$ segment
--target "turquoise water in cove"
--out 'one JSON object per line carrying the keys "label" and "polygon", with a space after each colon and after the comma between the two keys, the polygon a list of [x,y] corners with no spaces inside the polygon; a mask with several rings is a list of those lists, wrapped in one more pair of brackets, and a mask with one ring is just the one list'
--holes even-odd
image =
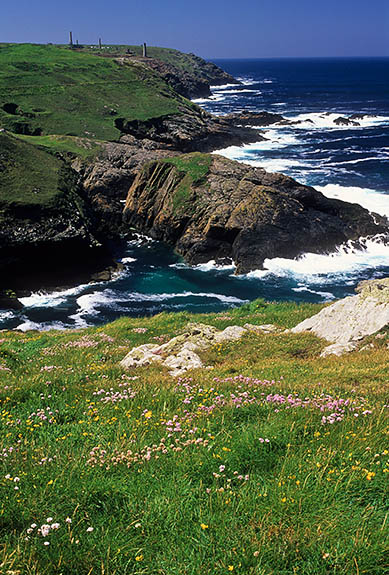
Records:
{"label": "turquoise water in cove", "polygon": [[[275,112],[300,122],[293,126],[272,126],[261,132],[268,141],[217,151],[227,157],[290,175],[303,183],[312,185],[328,196],[358,203],[370,210],[389,216],[389,59],[305,60],[225,60],[215,62],[243,82],[240,86],[230,85],[214,88],[212,98],[197,101],[199,105],[218,115],[246,110]],[[360,280],[389,275],[389,248],[377,238],[365,242],[364,249],[356,250],[349,246],[342,246],[332,255],[315,255],[308,252],[297,260],[275,259],[265,261],[265,268],[240,277],[234,275],[233,265],[218,268],[213,262],[192,268],[186,265],[166,246],[140,236],[119,255],[125,266],[124,272],[111,281],[78,286],[52,293],[35,293],[22,300],[25,306],[21,312],[0,311],[0,328],[41,329],[78,327],[105,323],[123,315],[141,316],[167,311],[189,310],[196,312],[218,311],[261,297],[268,300],[325,301],[351,294]],[[340,117],[350,118],[353,114],[364,114],[354,120],[358,125],[338,126],[334,121]]]}

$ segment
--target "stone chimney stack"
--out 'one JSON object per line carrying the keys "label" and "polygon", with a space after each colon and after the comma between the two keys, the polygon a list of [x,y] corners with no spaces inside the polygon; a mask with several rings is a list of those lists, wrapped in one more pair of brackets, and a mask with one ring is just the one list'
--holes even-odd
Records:
{"label": "stone chimney stack", "polygon": [[72,49],[73,45],[73,40],[72,31],[70,31],[69,36],[69,45]]}
{"label": "stone chimney stack", "polygon": [[101,51],[102,47],[102,41],[100,37],[99,39],[99,48]]}
{"label": "stone chimney stack", "polygon": [[143,43],[143,57],[146,58],[147,58],[147,44],[145,43]]}

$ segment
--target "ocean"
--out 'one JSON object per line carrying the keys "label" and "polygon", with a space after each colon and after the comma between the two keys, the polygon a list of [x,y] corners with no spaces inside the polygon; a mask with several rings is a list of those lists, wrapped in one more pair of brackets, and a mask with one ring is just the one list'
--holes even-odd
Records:
{"label": "ocean", "polygon": [[[357,203],[374,212],[389,216],[389,59],[286,59],[282,60],[219,60],[214,62],[241,81],[242,85],[229,85],[214,87],[212,98],[197,100],[198,105],[217,115],[244,111],[267,111],[281,114],[286,118],[300,121],[295,125],[276,125],[260,131],[268,140],[241,147],[230,147],[217,152],[229,158],[262,167],[271,172],[282,172],[305,184],[313,186],[327,196]],[[340,246],[336,252],[326,255],[307,253],[295,260],[277,258],[265,261],[265,269],[254,271],[244,276],[235,276],[233,265],[218,267],[214,262],[194,267],[187,266],[169,248],[158,242],[139,236],[119,256],[126,269],[110,281],[76,286],[52,293],[35,293],[21,300],[25,307],[20,311],[0,311],[0,328],[37,329],[59,329],[98,325],[125,315],[140,316],[169,311],[211,312],[226,309],[260,297],[270,300],[325,302],[351,294],[360,280],[389,276],[389,248],[377,238],[365,242],[364,248],[357,250],[349,245]],[[340,117],[349,118],[355,114],[364,115],[353,120],[359,124],[339,125],[334,121]]]}

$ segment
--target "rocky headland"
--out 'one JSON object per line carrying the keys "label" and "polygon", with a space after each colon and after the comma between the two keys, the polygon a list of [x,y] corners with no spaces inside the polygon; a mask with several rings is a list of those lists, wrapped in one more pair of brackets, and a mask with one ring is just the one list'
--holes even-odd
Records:
{"label": "rocky headland", "polygon": [[387,219],[377,214],[373,215],[358,205],[329,199],[315,189],[300,184],[291,178],[280,174],[275,174],[232,161],[217,155],[191,154],[172,159],[155,161],[145,165],[138,175],[129,192],[124,211],[124,219],[127,224],[171,245],[193,265],[211,260],[222,261],[228,258],[233,260],[239,274],[262,268],[264,259],[278,257],[293,258],[308,250],[317,253],[325,253],[350,240],[356,242],[362,237],[387,234],[388,224]]}
{"label": "rocky headland", "polygon": [[154,52],[153,47],[149,52],[151,57],[144,58],[139,55],[126,55],[125,57],[133,62],[137,61],[157,72],[173,90],[188,99],[205,98],[212,96],[211,86],[217,86],[229,84],[234,85],[238,85],[242,83],[211,62],[208,62],[194,54],[183,54],[177,51],[173,51],[167,50],[167,52],[160,51]]}
{"label": "rocky headland", "polygon": [[[279,257],[294,258],[306,251],[325,253],[348,241],[358,242],[360,238],[377,235],[388,236],[388,220],[357,205],[326,198],[315,190],[281,174],[273,174],[208,153],[226,146],[257,142],[266,137],[258,128],[291,122],[280,115],[266,112],[233,114],[217,118],[183,97],[204,95],[211,85],[237,82],[222,70],[194,56],[157,48],[148,59],[121,47],[104,54],[49,46],[4,46],[0,49],[0,59],[5,55],[4,66],[8,70],[11,53],[15,65],[10,72],[25,76],[24,81],[28,83],[30,71],[23,63],[28,60],[33,68],[36,87],[22,95],[11,86],[4,87],[0,109],[0,215],[2,226],[0,233],[0,267],[2,274],[0,289],[16,288],[35,270],[40,276],[44,269],[53,272],[92,263],[90,277],[97,273],[106,277],[114,270],[114,252],[121,241],[136,230],[168,243],[191,264],[232,258],[239,274],[261,268],[266,258]],[[42,85],[50,78],[51,86],[45,97],[45,109],[37,106],[43,89],[37,82],[41,73]],[[105,84],[104,106],[94,98],[94,83]],[[66,77],[58,75],[57,60],[66,61]],[[76,92],[80,103],[76,111],[70,106]],[[353,117],[350,121],[355,122],[363,118]]]}

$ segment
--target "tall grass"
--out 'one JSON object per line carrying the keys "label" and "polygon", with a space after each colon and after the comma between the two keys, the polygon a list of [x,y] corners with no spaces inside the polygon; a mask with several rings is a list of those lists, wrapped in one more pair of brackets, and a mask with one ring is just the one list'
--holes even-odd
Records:
{"label": "tall grass", "polygon": [[[148,319],[122,319],[101,328],[63,332],[0,333],[0,530],[0,573],[29,575],[78,574],[256,574],[265,575],[383,574],[388,572],[387,480],[389,471],[387,437],[388,379],[388,335],[372,340],[373,348],[341,358],[319,358],[324,342],[308,334],[248,335],[239,342],[217,346],[202,355],[205,363],[214,369],[198,370],[178,381],[156,366],[125,372],[118,363],[132,346],[148,342],[162,342],[184,330],[190,314],[164,314]],[[216,326],[273,322],[287,328],[317,311],[317,306],[257,302],[228,312],[194,318]]]}

